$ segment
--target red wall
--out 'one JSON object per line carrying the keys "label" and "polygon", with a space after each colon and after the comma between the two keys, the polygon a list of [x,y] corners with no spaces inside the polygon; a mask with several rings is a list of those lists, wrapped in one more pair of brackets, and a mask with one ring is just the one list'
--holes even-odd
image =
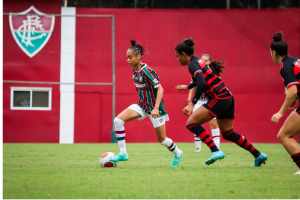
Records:
{"label": "red wall", "polygon": [[[76,57],[75,61],[76,71],[76,81],[85,82],[112,82],[112,51],[111,20],[102,18],[77,18],[76,25]],[[111,141],[112,119],[112,99],[111,86],[76,86],[75,109],[75,142],[88,142]]]}
{"label": "red wall", "polygon": [[[158,72],[165,91],[165,102],[171,121],[167,124],[168,134],[177,141],[192,141],[192,136],[184,127],[186,118],[181,112],[187,94],[183,92],[177,92],[174,88],[177,83],[187,83],[190,79],[186,69],[178,64],[175,57],[174,46],[184,38],[190,36],[196,41],[196,55],[207,51],[215,57],[224,61],[226,67],[224,77],[225,81],[232,91],[236,99],[236,117],[235,126],[237,130],[248,136],[250,140],[257,142],[275,142],[275,135],[280,125],[270,124],[270,117],[278,109],[283,98],[283,88],[279,74],[279,66],[272,64],[268,49],[272,33],[279,30],[283,31],[288,42],[290,54],[300,56],[300,9],[262,10],[209,10],[187,9],[166,10],[152,9],[87,9],[79,8],[77,14],[112,14],[116,16],[117,108],[117,113],[138,100],[131,78],[131,69],[126,63],[125,55],[131,39],[135,39],[143,44],[146,50],[144,61],[152,66]],[[106,19],[96,19],[78,18],[76,26],[76,81],[82,81],[111,82],[111,48],[110,21]],[[33,76],[35,80],[59,81],[60,40],[60,19],[56,18],[54,33],[42,51],[31,60],[15,44],[8,28],[7,17],[4,17],[4,71],[4,79],[26,79]],[[77,86],[75,102],[75,142],[109,142],[111,137],[111,87],[91,87]],[[52,111],[33,111],[29,112],[9,110],[9,87],[13,85],[4,84],[4,141],[57,142],[59,129],[59,88],[54,88]],[[126,126],[128,142],[149,142],[156,141],[154,131],[149,121],[129,122]],[[10,5],[8,0],[4,4],[4,11],[21,11],[29,7],[30,3],[20,3],[16,6]],[[37,8],[48,13],[53,12],[60,13],[60,8],[51,4],[44,4],[45,9],[38,5]]]}
{"label": "red wall", "polygon": [[[117,75],[117,112],[121,111],[129,105],[136,102],[137,96],[131,78],[131,70],[125,60],[125,55],[130,39],[135,39],[145,46],[146,51],[144,61],[150,64],[158,72],[165,90],[165,101],[171,120],[167,126],[169,135],[177,141],[192,141],[191,135],[184,127],[186,118],[182,115],[181,110],[185,103],[186,93],[179,93],[174,88],[176,84],[189,82],[187,70],[177,64],[174,51],[175,45],[185,37],[192,36],[196,42],[196,51],[198,55],[204,52],[209,52],[216,58],[224,60],[226,68],[224,76],[225,81],[232,91],[236,99],[236,114],[235,129],[248,136],[250,140],[257,142],[275,142],[275,135],[280,125],[275,125],[269,122],[271,115],[278,110],[283,98],[283,88],[279,74],[279,67],[272,63],[269,54],[269,45],[272,33],[279,30],[283,31],[290,46],[289,50],[291,55],[300,55],[300,9],[264,10],[260,11],[254,10],[197,10],[181,9],[173,10],[141,9],[137,10],[131,9],[78,9],[78,14],[112,14],[116,16]],[[155,141],[155,135],[148,120],[144,122],[131,122],[126,125],[128,142]],[[104,64],[103,68],[95,67],[90,74],[97,74],[104,80],[108,77],[102,76]],[[100,111],[101,119],[106,118],[110,121],[110,116]],[[108,48],[99,45],[95,51],[103,51]],[[99,117],[99,113],[95,112],[90,118]],[[109,99],[102,101],[106,105],[110,105]],[[110,134],[108,126],[104,131],[106,135]],[[103,35],[99,34],[95,39],[101,40]],[[90,66],[92,62],[86,62],[84,66]],[[93,105],[87,105],[88,109],[92,109]],[[96,65],[102,63],[95,60]]]}
{"label": "red wall", "polygon": [[[8,21],[8,16],[3,16],[3,36],[4,40],[3,49],[4,49],[3,56],[4,63],[3,68],[3,80],[20,80],[43,81],[59,81],[60,53],[60,19],[56,17],[54,30],[51,37],[45,46],[37,55],[32,58],[30,58],[18,47],[11,34]],[[52,109],[51,111],[36,111],[10,110],[10,87],[24,86],[33,87],[51,87],[48,85],[38,85],[10,84],[3,84],[3,107],[4,113],[3,122],[4,142],[58,142],[59,134],[59,86],[52,86]],[[12,1],[4,1],[4,12],[21,12],[33,5],[39,10],[46,13],[60,13],[60,7],[59,3],[46,3],[40,0],[33,0],[31,1],[19,1],[17,4]]]}

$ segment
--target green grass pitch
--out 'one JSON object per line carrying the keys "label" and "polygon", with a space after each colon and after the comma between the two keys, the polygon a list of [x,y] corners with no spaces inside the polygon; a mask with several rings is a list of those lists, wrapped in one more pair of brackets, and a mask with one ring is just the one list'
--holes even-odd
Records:
{"label": "green grass pitch", "polygon": [[141,143],[131,144],[127,146],[129,154],[129,161],[120,163],[116,168],[101,168],[98,163],[99,154],[106,151],[117,151],[117,144],[76,144],[70,145],[48,144],[4,144],[3,158],[4,176],[4,198],[44,198],[79,198],[83,199],[94,198],[100,199],[111,198],[140,198],[181,198],[290,198],[300,198],[300,176],[295,176],[296,167],[280,144],[257,144],[257,146],[269,155],[268,163],[260,168],[253,167],[253,157],[245,151],[232,144],[222,144],[222,148],[226,155],[225,159],[207,167],[202,164],[209,155],[209,151],[205,146],[200,154],[193,152],[193,143],[181,143],[177,144],[184,150],[184,159],[181,167],[175,170],[169,167],[171,155],[164,147],[158,144]]}

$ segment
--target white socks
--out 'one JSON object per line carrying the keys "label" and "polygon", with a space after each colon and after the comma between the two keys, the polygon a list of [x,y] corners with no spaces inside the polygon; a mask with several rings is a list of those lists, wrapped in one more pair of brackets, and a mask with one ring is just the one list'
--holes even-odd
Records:
{"label": "white socks", "polygon": [[[126,153],[127,155],[126,143],[125,138],[126,134],[125,132],[124,121],[121,119],[116,117],[115,119],[114,117],[114,129],[117,141],[119,147],[120,153]],[[179,156],[182,154],[182,150],[180,150],[177,146],[173,141],[173,140],[167,137],[160,143],[165,146],[172,152],[177,156]]]}
{"label": "white socks", "polygon": [[117,142],[119,147],[120,153],[124,153],[127,154],[126,143],[125,139],[123,140],[118,140]]}
{"label": "white socks", "polygon": [[171,138],[166,137],[161,143],[161,144],[165,146],[172,152],[177,156],[179,156],[183,153],[182,152],[173,141]]}
{"label": "white socks", "polygon": [[200,138],[195,135],[194,136],[194,142],[195,148],[195,152],[200,152],[201,150],[201,146],[202,142]]}
{"label": "white socks", "polygon": [[125,137],[126,135],[124,125],[124,121],[121,119],[116,117],[115,119],[114,117],[114,129],[117,141],[119,147],[120,153],[125,153],[127,154],[126,144]]}
{"label": "white socks", "polygon": [[221,140],[220,135],[220,129],[218,128],[214,129],[211,129],[211,132],[213,140],[217,147],[220,148],[220,138]]}

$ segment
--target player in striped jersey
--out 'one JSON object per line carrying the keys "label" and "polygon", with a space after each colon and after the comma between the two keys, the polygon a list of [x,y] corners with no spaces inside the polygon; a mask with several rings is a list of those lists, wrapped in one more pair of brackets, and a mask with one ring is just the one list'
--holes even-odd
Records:
{"label": "player in striped jersey", "polygon": [[208,102],[202,106],[189,116],[186,126],[189,130],[195,134],[198,134],[202,141],[211,149],[212,153],[211,157],[206,162],[207,165],[214,163],[216,160],[224,158],[224,153],[217,148],[211,137],[201,125],[215,117],[216,117],[223,137],[225,139],[235,143],[249,152],[255,157],[254,166],[258,167],[267,160],[267,155],[259,151],[242,135],[233,130],[234,110],[234,99],[230,91],[225,84],[221,77],[216,75],[210,67],[193,55],[194,53],[194,43],[192,39],[187,39],[177,45],[175,49],[178,60],[181,65],[187,65],[190,74],[196,87],[198,92],[203,93],[208,97]]}
{"label": "player in striped jersey", "polygon": [[[180,84],[176,86],[177,91],[178,90],[189,90],[187,101],[187,102],[191,102],[183,109],[184,114],[188,116],[190,115],[203,105],[207,103],[208,99],[205,95],[201,94],[198,91],[196,94],[196,89],[193,84],[193,82],[191,82],[191,83],[187,85],[183,84]],[[213,71],[218,75],[223,72],[223,68],[224,68],[221,63],[217,61],[213,61],[210,55],[211,54],[202,54],[201,59],[206,63],[204,64],[210,65],[210,67],[214,69]],[[208,122],[211,132],[212,138],[218,148],[220,148],[220,130],[218,126],[216,118],[214,118]],[[201,150],[201,144],[202,144],[201,140],[197,134],[194,134],[194,140],[195,152],[200,152]]]}
{"label": "player in striped jersey", "polygon": [[[283,116],[287,112],[289,108],[293,106],[300,97],[300,59],[288,56],[288,44],[284,41],[282,37],[282,33],[275,33],[273,36],[273,40],[270,46],[271,54],[272,59],[274,63],[279,64],[281,63],[282,65],[280,72],[281,76],[282,76],[285,88],[285,99],[283,103],[278,112],[273,115],[271,119],[272,122],[277,123]],[[300,105],[299,103],[295,110],[291,112],[286,120],[278,132],[277,137],[280,142],[284,147],[290,155],[292,159],[298,167],[298,171],[294,175],[300,175],[300,147],[297,141],[292,137],[300,133]]]}
{"label": "player in striped jersey", "polygon": [[114,122],[114,129],[116,136],[120,152],[111,160],[115,162],[124,161],[128,161],[128,156],[126,148],[125,135],[125,123],[137,119],[142,119],[148,116],[152,124],[155,129],[158,140],[161,144],[165,146],[173,153],[173,157],[171,161],[171,167],[175,168],[179,166],[182,160],[183,153],[171,138],[167,137],[166,133],[165,122],[169,120],[168,114],[165,110],[163,100],[163,88],[160,83],[159,78],[155,71],[146,64],[142,62],[142,58],[144,51],[142,46],[138,44],[134,41],[131,41],[131,47],[127,51],[127,60],[128,64],[132,67],[133,71],[132,79],[133,79],[138,95],[138,104],[133,104],[128,107],[115,117]]}

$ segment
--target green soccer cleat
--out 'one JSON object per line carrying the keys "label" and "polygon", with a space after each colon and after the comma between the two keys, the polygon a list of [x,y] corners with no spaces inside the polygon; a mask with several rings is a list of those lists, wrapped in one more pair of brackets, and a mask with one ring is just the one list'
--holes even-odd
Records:
{"label": "green soccer cleat", "polygon": [[206,165],[210,165],[214,163],[215,161],[219,160],[224,159],[225,155],[222,151],[218,150],[220,151],[213,152],[212,154],[205,162]]}
{"label": "green soccer cleat", "polygon": [[256,167],[260,167],[263,163],[264,165],[267,160],[267,155],[265,153],[261,153],[255,160],[254,165]]}
{"label": "green soccer cleat", "polygon": [[126,153],[119,153],[115,155],[111,158],[111,161],[116,163],[120,161],[127,161],[128,159],[128,154]]}
{"label": "green soccer cleat", "polygon": [[171,159],[171,164],[170,164],[173,169],[177,168],[181,163],[183,159],[183,152],[181,151],[182,152],[178,155],[174,154],[172,160]]}

